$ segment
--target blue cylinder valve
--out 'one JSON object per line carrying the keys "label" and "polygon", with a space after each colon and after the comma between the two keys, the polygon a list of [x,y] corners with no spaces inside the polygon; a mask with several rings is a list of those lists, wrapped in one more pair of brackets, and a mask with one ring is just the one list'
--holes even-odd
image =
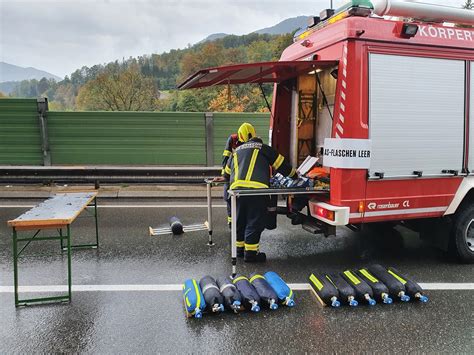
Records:
{"label": "blue cylinder valve", "polygon": [[295,301],[291,298],[287,297],[286,302],[286,306],[290,307],[294,307],[295,305]]}
{"label": "blue cylinder valve", "polygon": [[251,310],[253,312],[259,312],[260,310],[260,306],[257,304],[253,304]]}
{"label": "blue cylinder valve", "polygon": [[405,295],[401,295],[400,298],[402,302],[408,302],[410,301],[410,297],[409,296],[404,294]]}
{"label": "blue cylinder valve", "polygon": [[426,303],[430,300],[429,299],[428,297],[424,295],[420,295],[419,298],[419,299],[421,302]]}

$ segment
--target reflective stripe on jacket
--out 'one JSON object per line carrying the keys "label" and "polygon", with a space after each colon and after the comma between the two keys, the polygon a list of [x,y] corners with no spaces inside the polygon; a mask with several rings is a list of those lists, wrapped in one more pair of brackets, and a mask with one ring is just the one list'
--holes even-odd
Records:
{"label": "reflective stripe on jacket", "polygon": [[225,168],[229,159],[232,155],[234,151],[237,147],[239,144],[238,138],[237,134],[232,134],[228,137],[225,148],[223,152],[222,169],[221,173],[223,176],[225,172]]}
{"label": "reflective stripe on jacket", "polygon": [[285,176],[293,177],[297,174],[288,163],[283,156],[271,147],[265,144],[258,138],[254,138],[237,147],[231,159],[228,159],[226,167],[224,169],[224,176],[230,179],[230,189],[249,188],[268,188],[270,177],[270,167],[273,167],[274,172],[278,172]]}

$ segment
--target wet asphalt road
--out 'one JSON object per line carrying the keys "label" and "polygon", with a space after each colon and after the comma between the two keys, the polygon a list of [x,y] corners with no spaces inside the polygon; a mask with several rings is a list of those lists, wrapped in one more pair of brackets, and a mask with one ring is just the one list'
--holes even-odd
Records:
{"label": "wet asphalt road", "polygon": [[[38,306],[15,309],[12,293],[0,293],[0,352],[90,352],[94,353],[219,352],[347,352],[370,351],[472,352],[474,345],[474,291],[451,291],[429,290],[429,304],[397,304],[385,306],[332,309],[320,307],[310,291],[296,291],[297,308],[292,309],[282,308],[274,312],[266,311],[256,314],[205,316],[202,320],[186,319],[183,312],[181,294],[177,291],[129,291],[73,292],[73,303]],[[178,215],[187,224],[205,221],[207,216],[205,207],[132,208],[104,208],[100,210],[101,246],[99,250],[74,250],[73,255],[73,285],[178,284],[188,277],[199,278],[206,274],[218,276],[231,273],[229,232],[225,224],[225,208],[215,208],[215,247],[206,246],[207,232],[199,232],[177,237],[170,236],[148,237],[148,226],[165,226],[170,215]],[[264,232],[260,248],[267,253],[268,260],[265,265],[239,265],[239,272],[276,270],[286,281],[293,283],[307,282],[307,275],[313,271],[337,271],[376,262],[394,266],[421,282],[474,282],[474,266],[459,265],[449,259],[441,252],[419,241],[416,234],[401,229],[402,237],[388,240],[382,236],[362,235],[341,228],[336,237],[314,236],[288,223],[285,217],[279,216],[279,229]],[[66,281],[66,255],[61,253],[57,242],[42,242],[27,249],[20,265],[20,285],[64,285]],[[21,214],[26,208],[0,208],[0,286],[11,286],[13,282],[10,231],[4,222]],[[72,229],[74,242],[85,242],[93,236],[92,219],[77,220]],[[101,204],[171,204],[147,200],[102,200]],[[181,204],[204,205],[205,201],[173,201],[172,205]],[[0,201],[0,205],[29,204],[27,200],[17,201]]]}

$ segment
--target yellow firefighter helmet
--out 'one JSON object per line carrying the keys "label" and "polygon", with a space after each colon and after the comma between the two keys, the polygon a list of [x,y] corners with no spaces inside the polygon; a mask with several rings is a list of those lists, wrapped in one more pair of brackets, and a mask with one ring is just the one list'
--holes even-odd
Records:
{"label": "yellow firefighter helmet", "polygon": [[239,127],[238,132],[238,138],[240,142],[246,142],[252,138],[256,136],[255,128],[249,123],[244,123]]}

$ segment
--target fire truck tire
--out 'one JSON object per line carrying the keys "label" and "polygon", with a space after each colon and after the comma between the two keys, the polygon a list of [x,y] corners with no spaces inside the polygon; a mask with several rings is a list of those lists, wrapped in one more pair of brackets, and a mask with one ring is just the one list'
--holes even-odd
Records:
{"label": "fire truck tire", "polygon": [[454,218],[453,228],[450,240],[450,253],[458,260],[463,263],[474,263],[474,205],[468,205],[457,213]]}

